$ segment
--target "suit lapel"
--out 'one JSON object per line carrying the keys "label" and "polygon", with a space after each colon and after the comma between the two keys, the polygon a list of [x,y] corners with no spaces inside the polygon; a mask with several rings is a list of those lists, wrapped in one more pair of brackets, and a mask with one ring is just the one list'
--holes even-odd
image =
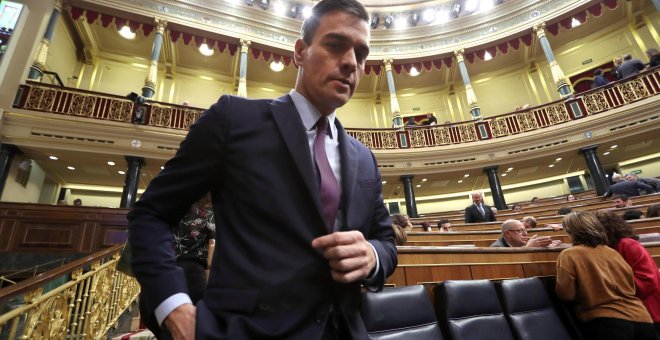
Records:
{"label": "suit lapel", "polygon": [[295,106],[289,95],[285,95],[273,101],[271,105],[271,109],[275,123],[287,148],[295,163],[298,171],[310,194],[320,217],[322,217],[322,213],[318,186],[315,179],[316,175],[312,161],[305,129]]}
{"label": "suit lapel", "polygon": [[338,119],[335,119],[335,123],[337,127],[340,157],[341,161],[342,191],[342,203],[340,206],[344,213],[345,219],[345,227],[350,227],[352,226],[348,223],[350,214],[349,210],[351,206],[350,201],[353,196],[353,187],[355,189],[358,170],[358,152],[357,148],[345,131]]}

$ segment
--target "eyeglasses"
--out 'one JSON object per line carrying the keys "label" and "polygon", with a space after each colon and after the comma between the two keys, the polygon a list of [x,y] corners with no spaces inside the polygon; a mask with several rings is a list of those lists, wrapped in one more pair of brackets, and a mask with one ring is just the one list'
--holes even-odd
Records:
{"label": "eyeglasses", "polygon": [[511,231],[522,234],[526,232],[526,229],[524,228],[520,229],[510,229],[507,231]]}

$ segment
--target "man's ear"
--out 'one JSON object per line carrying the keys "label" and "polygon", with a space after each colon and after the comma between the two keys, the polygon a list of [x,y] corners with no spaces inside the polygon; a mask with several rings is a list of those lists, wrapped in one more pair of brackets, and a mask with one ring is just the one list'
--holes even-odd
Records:
{"label": "man's ear", "polygon": [[307,47],[306,43],[301,39],[300,38],[296,40],[294,47],[294,61],[295,65],[299,67],[302,66],[303,61],[304,57],[303,57]]}

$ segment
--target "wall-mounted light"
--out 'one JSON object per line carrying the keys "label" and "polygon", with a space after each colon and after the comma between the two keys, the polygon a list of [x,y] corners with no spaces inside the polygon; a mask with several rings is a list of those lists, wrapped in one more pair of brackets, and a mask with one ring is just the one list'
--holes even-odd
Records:
{"label": "wall-mounted light", "polygon": [[274,7],[273,9],[276,15],[283,16],[285,15],[287,11],[284,3],[280,1],[278,1],[274,3]]}
{"label": "wall-mounted light", "polygon": [[411,26],[416,26],[419,20],[419,16],[420,17],[418,12],[414,12],[409,16],[408,21]]}
{"label": "wall-mounted light", "polygon": [[384,20],[384,24],[386,28],[386,29],[390,29],[392,26],[394,22],[394,19],[392,15],[387,15]]}
{"label": "wall-mounted light", "polygon": [[571,25],[572,28],[577,27],[581,25],[580,20],[579,22],[576,18],[572,18]]}
{"label": "wall-mounted light", "polygon": [[493,58],[491,54],[487,51],[486,51],[484,55],[484,60],[487,61],[491,60]]}
{"label": "wall-mounted light", "polygon": [[410,76],[415,77],[419,75],[420,73],[416,68],[416,67],[412,66],[414,67],[411,67],[410,73],[409,71]]}
{"label": "wall-mounted light", "polygon": [[436,18],[436,10],[433,8],[429,8],[425,10],[424,11],[422,15],[423,20],[427,23],[432,23]]}
{"label": "wall-mounted light", "polygon": [[136,35],[136,33],[131,31],[130,27],[128,25],[124,25],[118,32],[119,34],[126,39],[131,40],[135,39]]}
{"label": "wall-mounted light", "polygon": [[199,46],[199,51],[202,55],[207,56],[211,56],[214,54],[214,50],[207,45],[207,43],[202,43],[200,47]]}
{"label": "wall-mounted light", "polygon": [[308,6],[307,6],[303,9],[302,14],[303,18],[305,18],[305,19],[311,16],[312,14],[312,7]]}
{"label": "wall-mounted light", "polygon": [[277,72],[281,72],[284,68],[284,64],[280,61],[271,61],[270,65],[269,66],[272,71]]}
{"label": "wall-mounted light", "polygon": [[379,21],[379,15],[377,14],[373,14],[371,18],[370,25],[371,29],[375,29],[378,27]]}
{"label": "wall-mounted light", "polygon": [[288,16],[292,18],[296,18],[298,14],[299,9],[298,5],[294,4],[292,4],[288,12]]}

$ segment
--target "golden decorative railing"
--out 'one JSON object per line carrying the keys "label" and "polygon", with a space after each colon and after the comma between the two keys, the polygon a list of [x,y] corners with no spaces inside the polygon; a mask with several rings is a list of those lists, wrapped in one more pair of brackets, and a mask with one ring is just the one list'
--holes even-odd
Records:
{"label": "golden decorative railing", "polygon": [[[628,104],[657,95],[660,91],[660,67],[640,73],[636,76],[550,103],[477,121],[469,121],[425,127],[407,127],[402,130],[390,129],[347,129],[349,134],[373,150],[420,148],[466,143],[497,138],[540,129],[572,121],[621,107]],[[67,115],[100,119],[128,123],[136,121],[136,104],[127,98],[88,91],[30,82],[20,87],[13,107],[24,109]],[[203,111],[203,109],[172,104],[149,101],[144,104],[145,116],[142,124],[158,127],[187,130]]]}
{"label": "golden decorative railing", "polygon": [[[12,298],[23,298],[24,303],[0,316],[0,338],[15,339],[104,339],[111,328],[116,326],[117,321],[124,311],[132,307],[140,291],[139,283],[133,278],[115,270],[122,246],[117,245],[65,265],[38,276],[0,290],[0,302],[5,303]],[[44,292],[44,286],[63,277],[67,278],[65,282],[49,291]]]}

